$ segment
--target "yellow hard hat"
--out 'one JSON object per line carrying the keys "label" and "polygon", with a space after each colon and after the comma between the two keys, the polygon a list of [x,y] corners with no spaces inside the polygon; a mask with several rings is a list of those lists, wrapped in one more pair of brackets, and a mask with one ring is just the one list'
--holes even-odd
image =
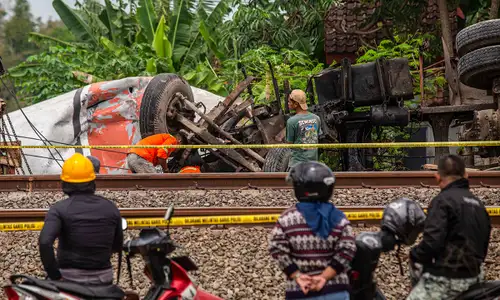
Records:
{"label": "yellow hard hat", "polygon": [[70,183],[83,183],[93,181],[96,177],[94,170],[94,167],[91,161],[80,153],[76,153],[65,161],[62,168],[62,172],[60,177],[62,181]]}

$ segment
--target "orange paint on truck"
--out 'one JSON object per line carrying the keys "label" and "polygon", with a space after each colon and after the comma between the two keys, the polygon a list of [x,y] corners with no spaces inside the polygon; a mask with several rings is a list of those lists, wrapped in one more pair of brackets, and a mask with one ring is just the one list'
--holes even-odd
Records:
{"label": "orange paint on truck", "polygon": [[[119,93],[117,93],[118,89],[111,88],[107,90],[103,90],[103,83],[97,83],[91,85],[89,89],[90,100],[88,106],[98,105],[92,115],[88,132],[88,145],[130,145],[134,144],[133,138],[138,129],[139,112],[144,90],[134,97],[133,97],[128,89],[124,89]],[[131,148],[123,149],[108,149],[104,150],[94,149],[90,149],[91,155],[97,157],[101,162],[101,174],[108,174],[117,168],[127,168],[126,162],[126,158]],[[129,99],[135,100],[135,107],[133,115],[128,118],[124,117],[120,112],[119,108],[123,105],[130,104]],[[128,169],[127,173],[132,173]]]}

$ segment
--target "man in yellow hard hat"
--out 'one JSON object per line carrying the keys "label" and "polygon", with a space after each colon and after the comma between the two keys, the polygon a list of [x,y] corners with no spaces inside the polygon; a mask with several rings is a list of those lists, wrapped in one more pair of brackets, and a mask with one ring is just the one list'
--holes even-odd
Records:
{"label": "man in yellow hard hat", "polygon": [[[113,278],[112,266],[110,260],[113,252],[122,251],[123,237],[120,212],[113,202],[95,194],[96,187],[95,182],[96,176],[92,162],[81,154],[77,153],[64,162],[61,176],[63,192],[69,196],[67,199],[57,202],[51,206],[45,218],[45,222],[39,238],[39,246],[42,263],[49,278],[53,280],[66,280],[84,284],[112,284]],[[57,237],[59,241],[56,260],[53,244]]]}

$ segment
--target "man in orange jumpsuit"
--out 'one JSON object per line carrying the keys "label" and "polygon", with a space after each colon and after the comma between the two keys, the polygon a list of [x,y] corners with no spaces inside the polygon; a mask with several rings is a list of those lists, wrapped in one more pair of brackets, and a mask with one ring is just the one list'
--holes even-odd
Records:
{"label": "man in orange jumpsuit", "polygon": [[[164,172],[168,172],[167,161],[168,158],[176,149],[164,147],[166,148],[132,148],[127,156],[127,162],[130,170],[134,173],[156,173],[155,165],[161,165]],[[166,146],[179,144],[179,140],[170,134],[156,134],[145,138],[138,142],[137,145],[164,145]]]}

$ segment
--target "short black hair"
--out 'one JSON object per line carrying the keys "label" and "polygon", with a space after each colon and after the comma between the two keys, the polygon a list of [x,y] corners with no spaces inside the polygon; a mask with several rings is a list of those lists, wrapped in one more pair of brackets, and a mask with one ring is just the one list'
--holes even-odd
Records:
{"label": "short black hair", "polygon": [[101,173],[100,172],[100,160],[96,157],[90,155],[86,157],[91,161],[94,168],[94,172],[97,174]]}
{"label": "short black hair", "polygon": [[441,177],[458,177],[462,178],[465,174],[465,164],[462,158],[456,155],[447,155],[439,160],[438,167],[438,172]]}

